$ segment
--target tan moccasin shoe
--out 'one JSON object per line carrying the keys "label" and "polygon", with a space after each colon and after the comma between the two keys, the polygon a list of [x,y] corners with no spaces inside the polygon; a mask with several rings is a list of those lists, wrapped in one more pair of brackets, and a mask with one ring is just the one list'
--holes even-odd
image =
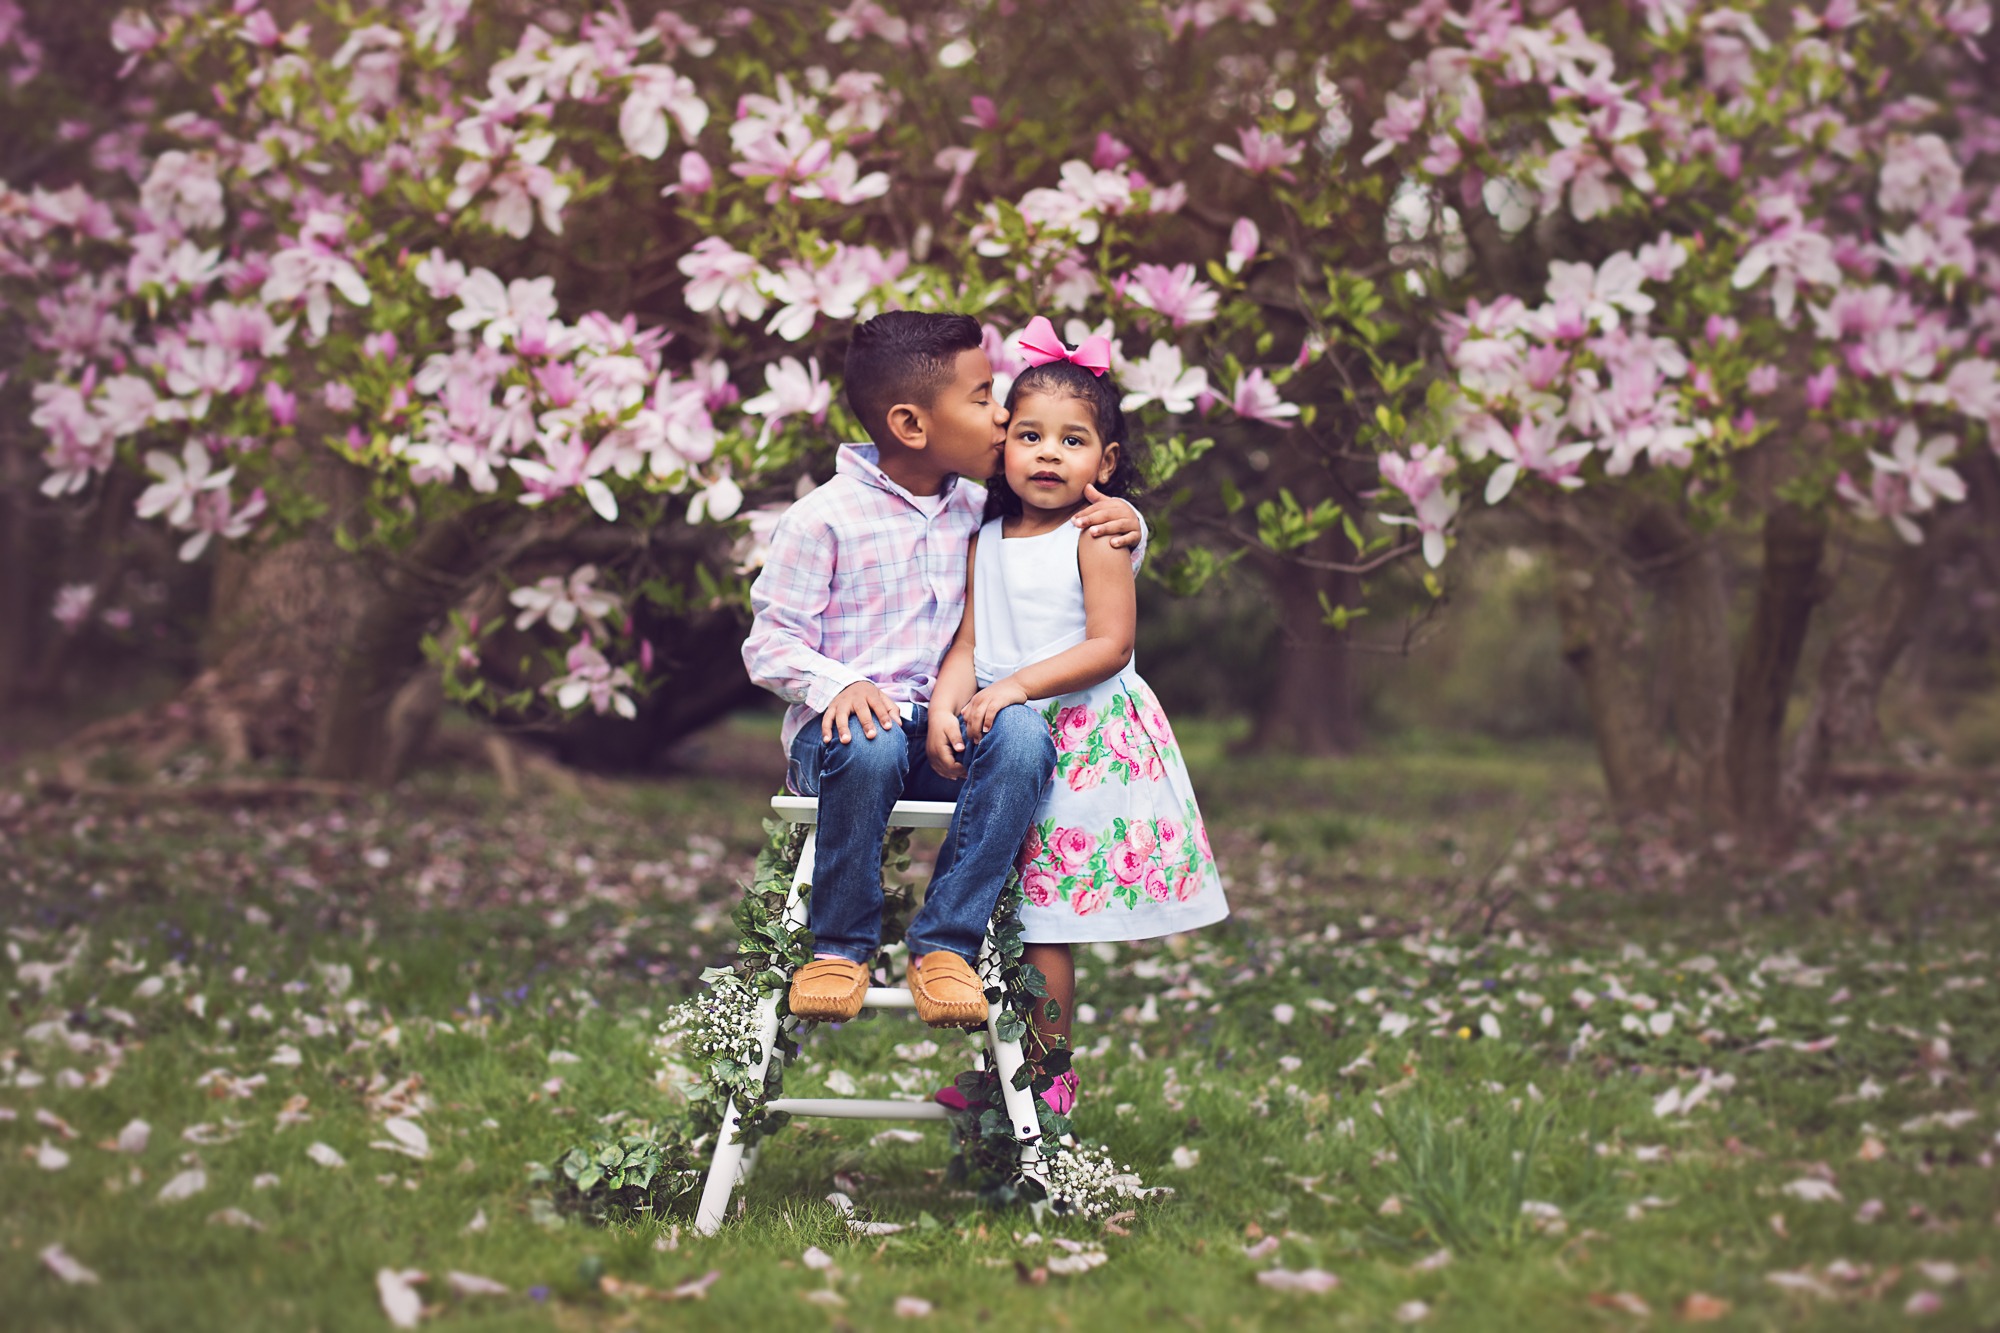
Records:
{"label": "tan moccasin shoe", "polygon": [[789,989],[789,1007],[794,1015],[807,1020],[843,1022],[854,1020],[861,1011],[869,982],[869,971],[863,964],[843,958],[815,958],[797,970]]}
{"label": "tan moccasin shoe", "polygon": [[947,950],[938,950],[911,961],[909,972],[909,983],[917,1015],[931,1027],[975,1027],[984,1025],[988,1016],[988,1006],[983,986],[973,969],[962,957]]}

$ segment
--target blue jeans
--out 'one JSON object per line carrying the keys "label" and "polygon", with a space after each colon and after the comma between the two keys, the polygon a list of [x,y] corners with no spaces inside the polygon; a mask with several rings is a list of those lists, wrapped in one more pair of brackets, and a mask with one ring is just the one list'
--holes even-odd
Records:
{"label": "blue jeans", "polygon": [[857,718],[850,728],[851,742],[822,741],[817,719],[808,722],[792,742],[787,784],[795,793],[819,798],[809,917],[816,950],[870,964],[880,946],[882,906],[881,849],[892,807],[899,799],[957,802],[924,902],[905,935],[912,958],[945,949],[974,962],[1001,891],[1052,778],[1056,751],[1043,717],[1022,704],[1004,708],[987,734],[961,755],[968,774],[962,781],[944,778],[931,769],[926,751],[928,709],[918,706],[913,717],[867,738]]}

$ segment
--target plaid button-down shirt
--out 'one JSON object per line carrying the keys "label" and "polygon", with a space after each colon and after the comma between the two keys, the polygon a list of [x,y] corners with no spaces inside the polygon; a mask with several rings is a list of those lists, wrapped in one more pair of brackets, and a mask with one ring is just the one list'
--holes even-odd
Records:
{"label": "plaid button-down shirt", "polygon": [[[790,703],[780,737],[787,753],[794,736],[844,689],[859,680],[873,681],[892,702],[913,705],[929,703],[943,659],[964,615],[969,543],[981,525],[986,488],[961,476],[946,479],[936,514],[926,514],[913,495],[881,472],[873,444],[843,444],[838,452],[835,476],[784,512],[771,537],[766,564],[750,590],[754,622],[742,652],[750,679]],[[1133,551],[1135,569],[1145,546],[1143,523],[1141,541]]]}
{"label": "plaid button-down shirt", "polygon": [[742,653],[751,680],[789,702],[781,738],[787,751],[795,734],[850,684],[868,679],[895,703],[926,704],[964,611],[968,545],[981,524],[985,487],[958,476],[946,479],[936,514],[926,514],[912,495],[879,470],[875,446],[848,444],[839,449],[835,476],[786,510],[772,534],[766,564],[750,590],[754,621]]}

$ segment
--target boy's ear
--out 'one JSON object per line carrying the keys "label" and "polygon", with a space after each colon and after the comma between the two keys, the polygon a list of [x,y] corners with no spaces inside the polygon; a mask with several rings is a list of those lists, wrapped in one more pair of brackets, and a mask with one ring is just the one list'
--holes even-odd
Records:
{"label": "boy's ear", "polygon": [[1105,447],[1098,472],[1097,483],[1101,485],[1109,480],[1115,472],[1122,446],[1115,441]]}
{"label": "boy's ear", "polygon": [[901,446],[911,449],[923,449],[927,442],[927,424],[924,413],[918,406],[908,403],[899,403],[890,407],[886,415],[886,423],[891,437]]}

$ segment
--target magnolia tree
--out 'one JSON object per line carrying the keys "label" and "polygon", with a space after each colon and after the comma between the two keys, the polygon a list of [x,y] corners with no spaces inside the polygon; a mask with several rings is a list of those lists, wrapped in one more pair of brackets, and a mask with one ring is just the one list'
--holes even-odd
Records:
{"label": "magnolia tree", "polygon": [[[1451,439],[1384,457],[1382,476],[1407,495],[1428,538],[1448,527],[1468,492],[1491,506],[1532,487],[1532,503],[1564,529],[1572,571],[1586,576],[1565,595],[1570,646],[1584,673],[1613,794],[1631,806],[1655,803],[1676,777],[1756,829],[1779,825],[1779,739],[1833,521],[1843,515],[1915,549],[1968,496],[1965,471],[1990,479],[2000,378],[1991,343],[2000,328],[2000,267],[1990,241],[2000,217],[2000,121],[1986,107],[1985,2],[1799,5],[1786,12],[1672,0],[1643,0],[1527,21],[1510,5],[1403,7],[1384,18],[1419,51],[1376,125],[1368,159],[1396,170],[1412,196],[1412,229],[1442,242],[1456,310],[1443,317],[1443,355],[1455,393]],[[1881,678],[1910,628],[1921,557],[1912,550],[1885,582],[1883,598],[1835,639],[1798,755],[1803,787],[1822,777],[1831,741],[1865,733]],[[1677,758],[1647,733],[1648,700],[1615,641],[1631,633],[1633,567],[1665,586]],[[1734,522],[1759,534],[1763,565],[1749,627],[1731,665],[1726,595],[1711,533]]]}
{"label": "magnolia tree", "polygon": [[[125,92],[106,121],[45,126],[66,167],[0,193],[0,263],[47,496],[86,503],[140,473],[132,517],[174,532],[179,559],[322,532],[371,572],[336,676],[320,694],[315,767],[337,775],[381,769],[370,730],[428,645],[453,694],[477,707],[628,714],[710,608],[736,606],[771,525],[840,438],[856,438],[834,375],[850,323],[892,305],[974,311],[1003,376],[1021,367],[1012,336],[1034,312],[1114,339],[1115,367],[1145,435],[1159,577],[1185,591],[1246,557],[1275,585],[1289,649],[1270,713],[1306,723],[1344,690],[1346,631],[1377,571],[1414,568],[1433,597],[1459,525],[1479,506],[1515,507],[1561,530],[1588,531],[1586,496],[1705,550],[1703,534],[1731,522],[1760,528],[1769,552],[1750,644],[1709,730],[1751,750],[1733,779],[1774,791],[1776,733],[1830,510],[1916,536],[1966,493],[1953,461],[1979,448],[1996,397],[1981,157],[1995,136],[1974,98],[1933,96],[1974,75],[1985,6],[1833,5],[1782,19],[1714,4],[1555,7],[1058,3],[1024,0],[895,11],[867,0],[836,7],[539,8],[446,1],[309,13],[242,1],[126,12],[108,26]],[[0,0],[17,99],[34,97],[37,34]],[[1603,736],[1619,696],[1583,653]],[[1621,797],[1637,782],[1613,743],[1605,762]],[[551,665],[522,668],[524,635]]]}

